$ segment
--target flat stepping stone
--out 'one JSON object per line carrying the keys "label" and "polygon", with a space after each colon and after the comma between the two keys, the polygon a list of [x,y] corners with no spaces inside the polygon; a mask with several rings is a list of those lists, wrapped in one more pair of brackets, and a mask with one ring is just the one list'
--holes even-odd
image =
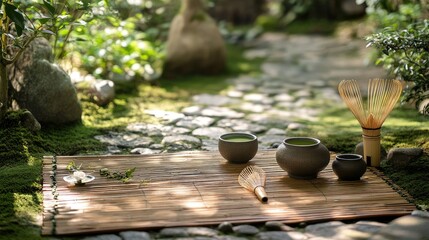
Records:
{"label": "flat stepping stone", "polygon": [[151,144],[153,143],[153,139],[149,137],[142,136],[138,134],[132,133],[126,133],[128,132],[122,133],[111,132],[107,135],[98,135],[94,137],[96,139],[103,143],[120,147],[147,147]]}
{"label": "flat stepping stone", "polygon": [[218,151],[218,140],[216,139],[202,139],[202,144],[201,148],[202,150],[211,151]]}
{"label": "flat stepping stone", "polygon": [[261,146],[270,147],[274,144],[278,145],[282,143],[286,137],[281,135],[265,135],[258,137],[258,139],[259,141]]}
{"label": "flat stepping stone", "polygon": [[204,116],[212,117],[231,118],[243,118],[245,114],[240,112],[235,111],[229,108],[223,107],[209,107],[201,110],[201,115]]}
{"label": "flat stepping stone", "polygon": [[243,100],[251,102],[256,103],[270,104],[274,102],[273,101],[272,99],[267,96],[269,95],[258,93],[251,93],[243,96]]}
{"label": "flat stepping stone", "polygon": [[202,128],[198,128],[192,131],[192,135],[202,137],[206,137],[210,139],[218,139],[220,135],[221,135],[230,131],[230,129],[218,127],[204,127]]}
{"label": "flat stepping stone", "polygon": [[239,98],[243,97],[244,93],[242,91],[234,90],[230,90],[232,91],[228,91],[226,94],[228,97],[233,98]]}
{"label": "flat stepping stone", "polygon": [[226,96],[219,95],[205,94],[201,94],[199,95],[195,95],[192,99],[194,103],[202,105],[216,106],[220,106],[230,104],[236,101]]}
{"label": "flat stepping stone", "polygon": [[135,154],[139,154],[143,155],[148,154],[154,154],[162,152],[159,150],[155,150],[148,148],[135,148],[131,150],[130,153]]}
{"label": "flat stepping stone", "polygon": [[171,126],[171,125],[156,124],[134,123],[129,125],[125,128],[129,131],[133,132],[137,132],[150,136],[163,136],[179,134],[186,134],[191,132],[192,131],[188,128]]}
{"label": "flat stepping stone", "polygon": [[202,106],[188,106],[190,107],[186,107],[181,110],[182,113],[186,115],[193,116],[200,115],[201,112],[203,108]]}
{"label": "flat stepping stone", "polygon": [[236,91],[244,92],[248,92],[253,91],[256,87],[256,85],[252,83],[241,83],[237,84],[234,88]]}
{"label": "flat stepping stone", "polygon": [[168,123],[172,123],[176,122],[181,119],[184,118],[185,115],[182,113],[173,112],[169,111],[159,110],[146,110],[145,113],[151,115],[155,117],[163,120],[167,122]]}
{"label": "flat stepping stone", "polygon": [[274,95],[274,100],[277,102],[290,102],[294,101],[295,97],[292,96],[292,95],[285,93],[281,94],[279,94],[275,96]]}
{"label": "flat stepping stone", "polygon": [[276,128],[271,128],[264,134],[269,135],[280,135],[284,136],[286,132],[284,129]]}
{"label": "flat stepping stone", "polygon": [[257,113],[261,113],[265,111],[269,106],[261,104],[257,104],[248,102],[244,102],[239,106],[240,110],[248,112]]}
{"label": "flat stepping stone", "polygon": [[248,121],[240,119],[222,119],[217,122],[217,126],[224,128],[229,128],[237,132],[245,132],[260,133],[266,131],[267,127],[262,125],[254,124]]}
{"label": "flat stepping stone", "polygon": [[294,117],[298,117],[295,111],[289,111],[277,109],[270,109],[266,111],[265,114],[273,118],[282,119],[290,119]]}
{"label": "flat stepping stone", "polygon": [[264,112],[263,114],[256,113],[250,114],[246,116],[246,119],[251,121],[251,122],[263,125],[269,125],[279,127],[287,127],[288,121],[284,119],[270,116],[266,113],[268,112]]}
{"label": "flat stepping stone", "polygon": [[179,147],[179,149],[188,149],[197,148],[201,146],[201,141],[200,139],[193,136],[185,135],[179,135],[175,136],[165,136],[161,142],[162,144],[168,147]]}
{"label": "flat stepping stone", "polygon": [[189,129],[193,129],[203,127],[207,127],[211,125],[215,122],[215,119],[210,117],[200,116],[186,116],[186,117],[180,120],[176,123],[176,126],[180,127],[184,127]]}

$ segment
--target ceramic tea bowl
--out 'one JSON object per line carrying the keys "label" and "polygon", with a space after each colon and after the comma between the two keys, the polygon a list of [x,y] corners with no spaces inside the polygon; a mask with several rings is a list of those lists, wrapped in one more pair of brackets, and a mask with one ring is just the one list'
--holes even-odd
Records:
{"label": "ceramic tea bowl", "polygon": [[360,155],[356,154],[338,154],[332,164],[332,168],[334,172],[338,177],[340,180],[351,181],[360,180],[360,179],[366,171],[367,165],[363,159],[364,158]]}
{"label": "ceramic tea bowl", "polygon": [[327,148],[321,143],[319,139],[308,137],[291,137],[285,139],[281,145],[277,148],[276,155],[276,159],[279,166],[288,173],[289,177],[297,179],[312,179],[317,178],[319,172],[323,170],[328,164],[330,160],[330,154]]}
{"label": "ceramic tea bowl", "polygon": [[237,164],[241,164],[246,163],[252,159],[256,154],[258,150],[258,140],[256,136],[252,134],[248,133],[240,132],[232,132],[230,133],[222,134],[218,140],[218,147],[219,151],[223,158],[225,158],[228,162]]}

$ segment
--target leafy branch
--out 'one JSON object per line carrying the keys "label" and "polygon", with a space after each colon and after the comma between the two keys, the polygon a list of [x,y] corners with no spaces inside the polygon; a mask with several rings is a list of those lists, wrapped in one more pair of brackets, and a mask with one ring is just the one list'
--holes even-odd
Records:
{"label": "leafy branch", "polygon": [[67,165],[66,169],[71,172],[79,171],[81,169],[82,165],[81,163],[79,166],[76,165],[74,161],[72,161]]}
{"label": "leafy branch", "polygon": [[104,168],[100,169],[100,175],[103,176],[104,176],[110,179],[114,179],[122,181],[123,183],[127,183],[131,180],[136,169],[136,167],[135,167],[131,169],[128,169],[124,172],[117,171],[113,172],[111,172],[108,168]]}

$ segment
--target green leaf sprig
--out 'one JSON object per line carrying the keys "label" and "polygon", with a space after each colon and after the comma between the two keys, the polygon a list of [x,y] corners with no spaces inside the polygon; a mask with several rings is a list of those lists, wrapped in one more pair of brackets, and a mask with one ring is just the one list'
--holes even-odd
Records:
{"label": "green leaf sprig", "polygon": [[81,169],[82,165],[81,163],[78,167],[74,161],[72,161],[67,165],[66,169],[70,172],[80,171],[79,170]]}
{"label": "green leaf sprig", "polygon": [[107,168],[103,168],[99,171],[101,176],[104,176],[111,179],[114,179],[122,181],[123,183],[127,183],[131,180],[136,169],[136,167],[133,168],[129,169],[128,169],[124,172],[117,171],[113,172],[112,172]]}

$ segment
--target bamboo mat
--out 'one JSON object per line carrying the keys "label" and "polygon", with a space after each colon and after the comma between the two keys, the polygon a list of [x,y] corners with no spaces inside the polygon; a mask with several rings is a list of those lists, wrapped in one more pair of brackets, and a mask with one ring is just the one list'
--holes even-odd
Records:
{"label": "bamboo mat", "polygon": [[[394,217],[408,214],[416,208],[390,186],[375,169],[369,169],[360,181],[339,181],[331,169],[331,164],[313,180],[300,180],[292,179],[277,165],[274,150],[260,150],[254,159],[247,164],[229,164],[216,152],[187,152],[149,155],[111,156],[71,156],[43,157],[43,186],[44,204],[42,235],[60,235],[154,229],[163,227],[216,225],[226,220],[234,224],[243,223],[255,223],[275,220],[290,224],[294,223],[330,220],[346,220],[376,217]],[[240,186],[237,181],[238,174],[248,164],[254,164],[263,168],[267,174],[266,190],[269,199],[267,204],[263,204],[250,192]],[[94,181],[79,187],[71,186],[62,179],[68,174],[66,167],[71,161],[75,161],[76,165],[82,164],[82,170],[96,177]],[[100,176],[99,169],[107,167],[111,171],[124,171],[130,168],[136,167],[133,180],[127,184]]]}

